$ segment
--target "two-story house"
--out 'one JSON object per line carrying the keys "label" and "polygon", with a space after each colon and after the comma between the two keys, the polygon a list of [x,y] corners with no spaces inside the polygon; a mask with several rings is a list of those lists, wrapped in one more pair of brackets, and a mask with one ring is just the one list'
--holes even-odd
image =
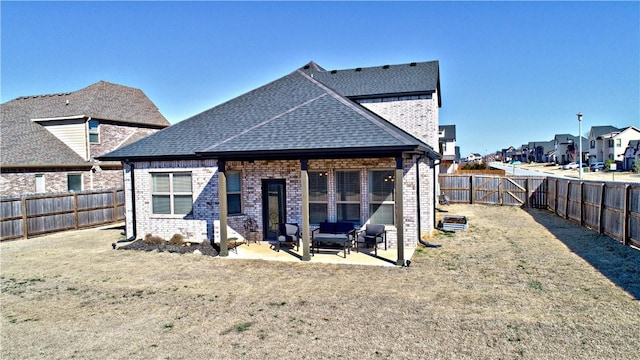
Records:
{"label": "two-story house", "polygon": [[456,146],[456,125],[440,125],[439,128],[438,133],[439,151],[442,157],[440,164],[440,173],[454,173],[458,166],[460,159],[459,147]]}
{"label": "two-story house", "polygon": [[588,139],[589,159],[589,163],[592,164],[596,162],[603,162],[607,159],[604,153],[605,149],[605,146],[608,147],[608,143],[604,145],[603,138],[604,135],[616,133],[620,132],[620,129],[612,126],[592,126],[590,130]]}
{"label": "two-story house", "polygon": [[302,261],[311,260],[309,249],[311,230],[323,222],[350,222],[355,229],[368,223],[385,225],[389,245],[398,249],[398,266],[404,263],[402,248],[416,246],[419,238],[431,232],[435,224],[436,163],[440,158],[438,151],[438,115],[441,104],[439,66],[437,61],[327,71],[313,61],[276,80],[180,122],[164,130],[101,157],[102,161],[121,161],[125,164],[126,232],[131,239],[149,233],[168,238],[179,232],[191,241],[214,241],[220,243],[220,256],[227,256],[228,234],[246,237],[243,225],[248,219],[255,221],[262,239],[276,239],[281,223],[298,223],[302,231]]}
{"label": "two-story house", "polygon": [[66,93],[20,97],[0,105],[1,158],[0,163],[0,194],[7,195],[30,193],[59,192],[118,187],[123,187],[122,163],[118,162],[98,162],[95,158],[117,148],[168,127],[169,123],[141,90],[121,85],[101,81],[80,90]]}
{"label": "two-story house", "polygon": [[604,161],[609,160],[614,161],[620,165],[624,162],[624,153],[630,141],[635,140],[640,140],[640,130],[634,126],[630,126],[617,131],[601,135],[600,140],[601,138],[602,156]]}
{"label": "two-story house", "polygon": [[640,139],[638,140],[631,140],[628,145],[625,151],[624,156],[623,170],[634,170],[635,165],[640,163]]}
{"label": "two-story house", "polygon": [[[587,145],[587,139],[584,137],[579,137],[568,134],[556,134],[553,139],[556,155],[556,161],[560,164],[564,164],[572,162],[584,161]],[[579,150],[579,138],[582,142],[582,159],[578,156]]]}

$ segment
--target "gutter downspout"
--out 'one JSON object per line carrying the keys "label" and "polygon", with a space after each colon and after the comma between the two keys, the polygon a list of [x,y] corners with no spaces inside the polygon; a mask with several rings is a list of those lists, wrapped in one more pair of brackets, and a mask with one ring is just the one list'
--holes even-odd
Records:
{"label": "gutter downspout", "polygon": [[[434,211],[438,205],[438,195],[440,194],[436,194],[437,188],[438,175],[436,172],[436,165],[440,165],[440,161],[439,159],[436,164],[436,159],[434,160],[433,168],[434,170],[433,179],[433,183],[434,203]],[[433,216],[434,222],[434,229],[437,228],[437,221],[434,212],[434,218]]]}
{"label": "gutter downspout", "polygon": [[420,191],[420,170],[419,172],[420,162],[424,159],[424,155],[422,155],[417,157],[416,164],[416,187],[417,197],[416,195],[417,201],[417,227],[418,241],[422,240],[421,239],[421,209],[420,202],[421,204]]}
{"label": "gutter downspout", "polygon": [[129,242],[135,240],[137,232],[136,217],[136,209],[135,190],[135,186],[134,163],[130,163],[128,159],[122,162],[126,165],[129,165],[130,169],[131,187],[131,195],[132,217],[132,235],[124,241]]}

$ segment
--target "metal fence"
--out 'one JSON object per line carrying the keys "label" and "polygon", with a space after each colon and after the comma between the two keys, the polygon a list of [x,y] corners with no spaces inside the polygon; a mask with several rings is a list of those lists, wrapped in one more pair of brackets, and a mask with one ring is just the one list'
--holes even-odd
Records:
{"label": "metal fence", "polygon": [[124,189],[108,189],[102,190],[49,194],[40,194],[0,198],[0,240],[7,240],[45,234],[53,232],[90,227],[124,220]]}
{"label": "metal fence", "polygon": [[625,244],[640,247],[640,184],[630,184],[611,182],[605,183],[542,177],[507,177],[483,175],[461,175],[439,174],[440,191],[446,195],[451,203],[483,204],[513,206],[550,209],[558,215],[613,238]]}

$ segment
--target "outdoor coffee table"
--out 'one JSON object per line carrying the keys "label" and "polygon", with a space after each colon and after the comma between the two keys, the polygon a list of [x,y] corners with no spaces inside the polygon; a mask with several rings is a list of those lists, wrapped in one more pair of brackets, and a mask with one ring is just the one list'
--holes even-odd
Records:
{"label": "outdoor coffee table", "polygon": [[[335,243],[339,244],[343,247],[344,255],[345,259],[348,252],[350,255],[350,249],[351,241],[348,235],[343,236],[317,236],[313,238],[312,251],[314,246],[315,246],[317,254],[319,252],[321,242],[324,244]],[[313,250],[312,254],[313,257]]]}

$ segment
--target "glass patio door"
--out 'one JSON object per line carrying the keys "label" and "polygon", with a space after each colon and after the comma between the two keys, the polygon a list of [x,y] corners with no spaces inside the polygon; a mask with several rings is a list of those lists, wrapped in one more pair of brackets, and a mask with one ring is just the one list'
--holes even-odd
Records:
{"label": "glass patio door", "polygon": [[264,239],[276,239],[278,235],[279,224],[286,222],[286,203],[285,180],[271,180],[263,180],[262,185],[263,218],[264,230]]}

